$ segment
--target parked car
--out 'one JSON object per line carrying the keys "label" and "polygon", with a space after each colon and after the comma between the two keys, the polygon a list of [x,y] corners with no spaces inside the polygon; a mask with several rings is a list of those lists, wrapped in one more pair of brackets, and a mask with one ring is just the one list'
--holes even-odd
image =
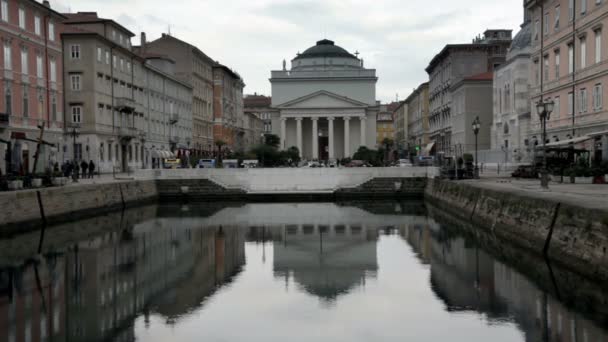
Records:
{"label": "parked car", "polygon": [[346,167],[369,167],[370,165],[365,162],[366,161],[360,160],[351,160],[347,165],[346,163]]}
{"label": "parked car", "polygon": [[168,169],[174,169],[181,168],[181,160],[179,159],[164,159],[163,162],[163,168]]}
{"label": "parked car", "polygon": [[530,165],[521,165],[512,173],[512,177],[519,178],[538,178],[538,171],[534,166]]}
{"label": "parked car", "polygon": [[396,166],[401,167],[409,167],[413,166],[410,160],[408,159],[401,159],[397,162]]}
{"label": "parked car", "polygon": [[435,158],[432,156],[419,156],[417,160],[418,167],[419,166],[433,166],[434,164]]}
{"label": "parked car", "polygon": [[215,168],[216,166],[216,164],[215,159],[200,159],[198,163],[198,167],[201,168]]}

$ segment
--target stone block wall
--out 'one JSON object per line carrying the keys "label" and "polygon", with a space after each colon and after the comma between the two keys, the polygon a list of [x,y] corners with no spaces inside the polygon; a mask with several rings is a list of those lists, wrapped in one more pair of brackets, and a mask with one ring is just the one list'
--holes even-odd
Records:
{"label": "stone block wall", "polygon": [[359,198],[364,197],[368,198],[389,197],[405,197],[422,198],[424,195],[425,189],[427,182],[427,178],[410,178],[388,177],[386,178],[375,178],[353,188],[344,188],[340,189],[335,192],[336,197],[341,198],[350,198],[355,197]]}
{"label": "stone block wall", "polygon": [[453,215],[475,224],[502,241],[524,248],[541,256],[547,244],[547,256],[556,263],[594,279],[608,280],[608,211],[589,209],[561,203],[558,199],[551,201],[510,193],[501,192],[482,188],[466,183],[437,180],[429,180],[426,192],[426,201]]}
{"label": "stone block wall", "polygon": [[84,216],[93,212],[101,213],[135,203],[157,199],[156,183],[152,181],[131,181],[100,184],[84,184],[76,186],[55,187],[21,191],[0,193],[0,209],[0,233],[6,233],[20,227],[24,229],[29,225],[37,226],[43,223],[37,197],[37,191],[40,192],[45,215],[49,223],[70,219],[66,217]]}
{"label": "stone block wall", "polygon": [[160,200],[173,200],[177,199],[188,200],[209,201],[222,200],[246,200],[246,195],[245,191],[236,189],[228,189],[208,179],[200,178],[202,179],[178,179],[156,180]]}

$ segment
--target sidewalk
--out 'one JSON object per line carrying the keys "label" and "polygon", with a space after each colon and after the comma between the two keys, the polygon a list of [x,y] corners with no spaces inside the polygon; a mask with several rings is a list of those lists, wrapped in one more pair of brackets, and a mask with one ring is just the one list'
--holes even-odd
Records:
{"label": "sidewalk", "polygon": [[133,173],[129,174],[125,173],[116,173],[115,175],[111,174],[105,174],[97,175],[93,178],[79,178],[77,183],[73,182],[71,177],[66,185],[67,186],[77,186],[87,184],[104,184],[118,182],[129,181],[134,179]]}
{"label": "sidewalk", "polygon": [[540,200],[548,200],[561,202],[576,206],[580,206],[592,209],[599,209],[608,210],[608,184],[580,184],[558,183],[550,182],[548,191],[541,189],[540,180],[536,179],[517,179],[509,177],[495,178],[483,177],[478,180],[465,180],[459,181],[470,185],[487,189],[534,197]]}

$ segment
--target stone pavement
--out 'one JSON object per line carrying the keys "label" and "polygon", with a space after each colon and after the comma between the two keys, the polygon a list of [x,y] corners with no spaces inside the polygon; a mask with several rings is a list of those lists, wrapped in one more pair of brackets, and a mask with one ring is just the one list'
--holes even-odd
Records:
{"label": "stone pavement", "polygon": [[478,180],[464,180],[458,182],[464,182],[471,185],[488,189],[538,198],[540,200],[548,200],[566,203],[587,208],[608,210],[608,184],[580,184],[558,183],[550,182],[548,191],[540,188],[540,180],[526,179],[517,179],[509,177],[497,178],[482,178]]}
{"label": "stone pavement", "polygon": [[134,180],[133,174],[121,173],[116,173],[115,175],[111,174],[105,174],[97,175],[93,178],[88,178],[84,179],[79,177],[77,184],[73,182],[71,177],[66,185],[67,186],[76,186],[86,184],[103,184],[126,181]]}

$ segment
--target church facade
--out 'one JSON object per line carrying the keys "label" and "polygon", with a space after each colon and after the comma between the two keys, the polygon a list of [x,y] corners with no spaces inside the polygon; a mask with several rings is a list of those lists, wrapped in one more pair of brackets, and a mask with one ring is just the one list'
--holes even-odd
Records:
{"label": "church facade", "polygon": [[376,147],[376,116],[380,106],[376,99],[376,84],[378,80],[375,69],[365,69],[363,60],[358,57],[358,53],[352,54],[327,39],[316,42],[316,45],[297,55],[291,62],[291,67],[288,71],[284,60],[282,70],[271,71],[272,105],[277,111],[272,123],[272,132],[281,138],[280,148],[285,150],[293,146],[297,147],[303,159],[312,160],[327,160],[351,157],[361,145],[371,149]]}

